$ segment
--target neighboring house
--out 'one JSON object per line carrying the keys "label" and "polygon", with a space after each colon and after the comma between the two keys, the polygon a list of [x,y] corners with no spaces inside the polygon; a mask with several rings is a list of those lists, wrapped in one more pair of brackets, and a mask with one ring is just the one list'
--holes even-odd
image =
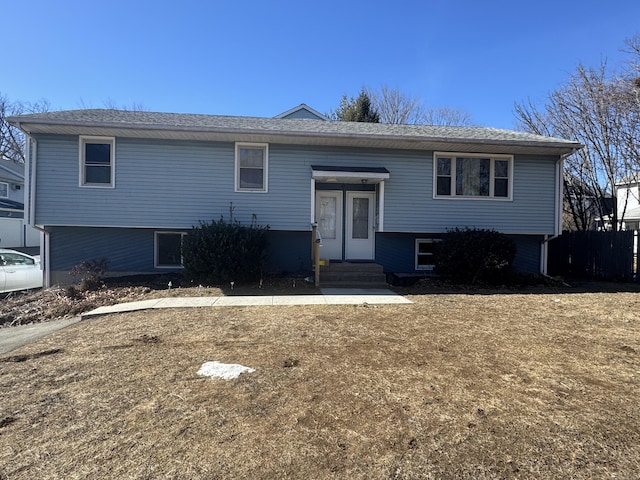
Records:
{"label": "neighboring house", "polygon": [[28,226],[24,220],[24,164],[14,162],[10,159],[0,158],[0,248],[9,248],[32,247],[39,245],[39,233]]}
{"label": "neighboring house", "polygon": [[610,196],[603,196],[600,192],[578,179],[573,177],[571,178],[565,178],[564,187],[564,215],[563,228],[565,231],[588,230],[605,230],[610,227],[610,218],[612,214],[615,203],[615,199]]}
{"label": "neighboring house", "polygon": [[330,121],[304,104],[274,118],[261,118],[103,110],[83,110],[40,113],[13,117],[8,120],[27,134],[27,161],[30,221],[45,232],[43,254],[47,284],[68,282],[70,269],[82,260],[107,258],[111,275],[167,272],[180,268],[180,241],[197,223],[232,216],[244,224],[270,225],[267,271],[277,273],[311,270],[311,223],[318,222],[322,238],[321,257],[333,260],[369,261],[381,264],[386,272],[419,273],[433,269],[432,245],[450,228],[461,227],[495,229],[513,237],[518,249],[514,267],[525,272],[545,272],[547,239],[562,232],[562,158],[581,146],[575,142],[520,132],[485,128],[377,124]]}
{"label": "neighboring house", "polygon": [[636,230],[640,229],[640,180],[631,178],[625,180],[620,183],[616,184],[617,210],[621,225],[621,229],[630,230]]}

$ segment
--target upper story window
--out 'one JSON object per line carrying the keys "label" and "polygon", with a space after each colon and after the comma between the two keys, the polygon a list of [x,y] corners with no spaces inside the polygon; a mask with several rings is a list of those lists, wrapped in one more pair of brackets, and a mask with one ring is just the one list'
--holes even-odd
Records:
{"label": "upper story window", "polygon": [[96,137],[80,136],[80,185],[94,187],[113,187],[115,183],[115,138],[111,137]]}
{"label": "upper story window", "polygon": [[440,153],[434,153],[434,196],[438,198],[487,198],[508,200],[512,198],[513,157],[508,155],[461,154]]}
{"label": "upper story window", "polygon": [[9,190],[9,184],[4,182],[0,182],[0,198],[8,198]]}
{"label": "upper story window", "polygon": [[235,160],[235,191],[267,192],[268,165],[268,144],[246,144],[236,143]]}

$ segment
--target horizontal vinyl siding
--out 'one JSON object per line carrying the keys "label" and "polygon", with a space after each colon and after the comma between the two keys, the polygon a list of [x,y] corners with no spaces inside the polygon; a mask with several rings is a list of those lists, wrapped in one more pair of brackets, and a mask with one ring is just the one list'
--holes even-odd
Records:
{"label": "horizontal vinyl siding", "polygon": [[390,168],[390,178],[385,185],[385,231],[421,231],[442,232],[454,227],[469,227],[493,229],[506,233],[529,234],[548,234],[554,232],[555,192],[555,159],[526,156],[515,156],[514,160],[513,201],[482,199],[433,199],[433,163],[431,155],[416,161],[401,159]]}
{"label": "horizontal vinyl siding", "polygon": [[202,221],[216,220],[223,216],[228,219],[232,204],[234,218],[247,225],[255,217],[258,224],[269,225],[274,229],[308,230],[310,214],[310,167],[298,162],[298,156],[271,145],[268,165],[269,193],[234,192],[234,143],[164,142],[116,138],[115,188],[87,188],[78,186],[78,137],[39,137],[37,181],[38,194],[36,224],[48,225],[128,226],[164,228],[188,228]]}
{"label": "horizontal vinyl siding", "polygon": [[78,137],[38,136],[37,197],[36,223],[43,225],[77,225],[168,228],[188,228],[203,220],[228,218],[232,202],[234,218],[245,224],[251,222],[254,215],[258,224],[270,226],[272,230],[308,231],[311,211],[311,165],[359,167],[385,167],[391,174],[385,185],[384,230],[388,232],[443,232],[452,227],[492,228],[509,234],[550,234],[554,232],[555,159],[551,157],[514,156],[513,201],[452,199],[433,199],[433,152],[290,146],[269,144],[268,193],[234,192],[234,143],[160,141],[116,138],[116,185],[114,189],[78,187]]}

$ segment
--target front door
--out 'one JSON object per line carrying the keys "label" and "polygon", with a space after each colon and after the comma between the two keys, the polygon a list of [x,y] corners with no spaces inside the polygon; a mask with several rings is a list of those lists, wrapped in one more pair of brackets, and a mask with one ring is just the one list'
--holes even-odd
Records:
{"label": "front door", "polygon": [[370,260],[374,259],[374,237],[375,233],[374,218],[374,214],[375,192],[365,192],[347,191],[346,196],[345,239],[345,256],[346,260]]}
{"label": "front door", "polygon": [[342,260],[343,234],[343,191],[317,191],[315,205],[315,217],[322,240],[322,247],[320,251],[321,258],[335,260]]}

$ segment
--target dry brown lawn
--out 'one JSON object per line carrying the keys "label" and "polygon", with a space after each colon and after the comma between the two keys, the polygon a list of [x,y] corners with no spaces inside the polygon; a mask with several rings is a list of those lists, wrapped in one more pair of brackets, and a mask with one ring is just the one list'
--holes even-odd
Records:
{"label": "dry brown lawn", "polygon": [[[206,308],[140,312],[107,316],[85,321],[0,358],[0,479],[265,479],[282,478],[329,479],[477,479],[640,478],[640,297],[639,293],[449,294],[411,295],[412,305]],[[201,363],[215,360],[253,367],[256,371],[229,381],[197,376]]]}

